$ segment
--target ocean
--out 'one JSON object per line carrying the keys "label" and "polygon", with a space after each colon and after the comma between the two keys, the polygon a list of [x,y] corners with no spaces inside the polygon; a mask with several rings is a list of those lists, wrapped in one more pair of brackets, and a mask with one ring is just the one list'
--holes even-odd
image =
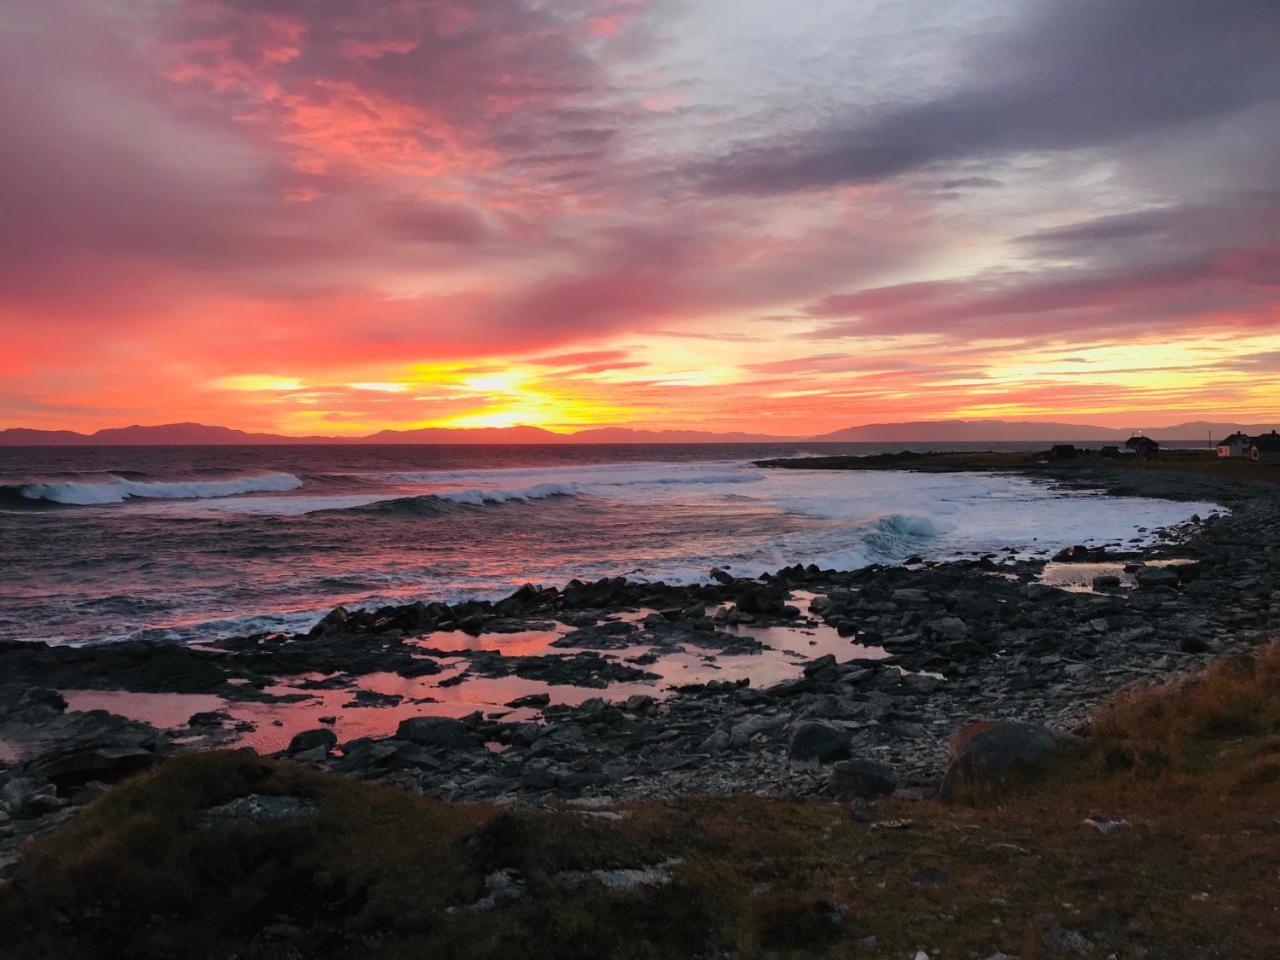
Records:
{"label": "ocean", "polygon": [[[704,580],[714,566],[753,576],[796,562],[846,569],[922,556],[934,560],[996,551],[1038,556],[1075,543],[1124,544],[1150,539],[1159,530],[1214,506],[1063,491],[1019,476],[761,470],[750,461],[767,457],[886,452],[884,444],[798,444],[782,445],[116,447],[0,448],[0,638],[78,643],[144,638],[189,642],[264,631],[304,629],[335,605],[371,606],[412,601],[502,597],[525,582],[548,585],[615,575],[677,583]],[[1035,444],[979,444],[974,449],[1035,449]]]}

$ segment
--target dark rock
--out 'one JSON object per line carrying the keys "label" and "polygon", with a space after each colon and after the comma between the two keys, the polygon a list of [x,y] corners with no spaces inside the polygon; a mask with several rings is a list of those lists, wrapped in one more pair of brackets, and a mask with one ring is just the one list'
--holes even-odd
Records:
{"label": "dark rock", "polygon": [[723,570],[714,567],[710,572],[711,578],[723,585],[730,585],[735,582],[735,578],[730,574]]}
{"label": "dark rock", "polygon": [[396,670],[397,675],[408,678],[435,675],[443,671],[435,660],[424,657],[416,657]]}
{"label": "dark rock", "polygon": [[1211,648],[1208,642],[1198,635],[1187,635],[1182,638],[1179,645],[1182,652],[1190,654],[1199,654],[1209,652]]}
{"label": "dark rock", "polygon": [[65,749],[43,754],[35,760],[25,765],[26,772],[51,781],[61,789],[70,789],[92,781],[113,782],[153,766],[158,758],[153,751],[137,746],[89,746],[91,747]]}
{"label": "dark rock", "polygon": [[201,811],[197,816],[200,829],[210,829],[221,827],[285,823],[313,816],[319,811],[316,803],[310,799],[291,796],[274,796],[254,794],[236,799],[224,804]]}
{"label": "dark rock", "polygon": [[425,716],[406,719],[399,724],[396,737],[422,746],[464,749],[476,745],[476,739],[467,725],[453,718],[434,716]]}
{"label": "dark rock", "polygon": [[55,690],[37,687],[24,690],[21,696],[19,706],[22,711],[39,710],[45,710],[57,713],[63,713],[67,707],[66,701],[62,694]]}
{"label": "dark rock", "polygon": [[551,699],[549,694],[545,693],[538,693],[519,697],[505,704],[509,708],[541,708],[550,704]]}
{"label": "dark rock", "polygon": [[1106,550],[1102,548],[1093,548],[1083,545],[1076,545],[1064,549],[1053,556],[1052,561],[1062,563],[1098,562],[1105,561],[1108,557]]}
{"label": "dark rock", "polygon": [[829,654],[811,661],[804,666],[802,672],[806,678],[822,678],[835,675],[837,671],[837,661],[835,655]]}
{"label": "dark rock", "polygon": [[193,727],[220,727],[226,720],[230,719],[228,714],[224,711],[207,711],[195,713],[188,719],[188,726]]}
{"label": "dark rock", "polygon": [[826,763],[849,758],[850,754],[850,733],[846,728],[816,720],[809,720],[797,724],[793,732],[788,754],[793,760]]}
{"label": "dark rock", "polygon": [[762,587],[749,590],[738,600],[738,607],[742,612],[750,614],[781,614],[786,604],[786,592],[783,588],[767,587]]}
{"label": "dark rock", "polygon": [[1175,587],[1181,582],[1179,576],[1171,567],[1142,567],[1134,574],[1139,586],[1144,588],[1167,587]]}
{"label": "dark rock", "polygon": [[830,775],[829,788],[832,796],[841,800],[864,799],[893,794],[897,787],[897,776],[891,767],[875,761],[864,759],[853,759],[835,762]]}
{"label": "dark rock", "polygon": [[635,713],[647,713],[651,711],[656,704],[655,698],[651,696],[642,694],[636,694],[629,697],[624,703],[624,707],[627,711]]}
{"label": "dark rock", "polygon": [[338,738],[332,730],[319,728],[300,732],[292,738],[286,750],[287,755],[293,755],[321,748],[326,752],[335,746]]}
{"label": "dark rock", "polygon": [[1038,725],[1006,720],[993,722],[979,722],[968,724],[953,735],[951,742],[951,759],[944,777],[941,793],[944,800],[956,800],[965,788],[998,786],[1017,774],[1026,774],[1069,742],[1069,738]]}

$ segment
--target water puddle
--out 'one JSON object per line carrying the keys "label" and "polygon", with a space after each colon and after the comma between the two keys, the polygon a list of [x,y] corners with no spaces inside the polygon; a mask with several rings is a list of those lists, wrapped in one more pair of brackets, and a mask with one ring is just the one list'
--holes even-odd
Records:
{"label": "water puddle", "polygon": [[[1140,563],[1132,561],[1074,562],[1048,562],[1038,578],[1040,583],[1070,592],[1083,593],[1107,593],[1117,589],[1126,590],[1136,587],[1137,581],[1133,572],[1125,568],[1150,567],[1170,567],[1195,562],[1187,558],[1165,558],[1150,560]],[[1116,578],[1109,587],[1095,587],[1093,583],[1099,578]]]}
{"label": "water puddle", "polygon": [[[427,650],[440,651],[441,673],[409,678],[388,671],[357,676],[309,674],[286,678],[262,691],[274,701],[227,700],[214,695],[80,690],[63,691],[71,710],[101,709],[168,730],[185,730],[192,714],[221,711],[229,717],[225,735],[228,745],[249,746],[265,754],[283,750],[296,733],[326,725],[344,742],[361,737],[384,737],[393,734],[402,720],[423,715],[463,716],[477,712],[517,722],[540,717],[540,708],[505,706],[523,697],[546,696],[550,705],[576,706],[589,699],[602,697],[617,702],[639,693],[662,698],[674,687],[700,683],[747,681],[757,689],[798,677],[807,662],[832,653],[839,661],[885,659],[889,654],[882,648],[860,644],[811,616],[810,605],[817,595],[797,590],[789,601],[802,611],[795,625],[717,624],[717,631],[761,642],[763,648],[749,652],[719,649],[713,639],[696,633],[636,633],[633,645],[597,652],[605,660],[636,665],[657,676],[657,680],[610,683],[606,688],[557,684],[517,676],[487,677],[468,674],[461,684],[457,680],[471,665],[466,654],[492,650],[512,657],[571,656],[582,652],[552,645],[576,628],[557,622],[544,629],[474,635],[459,631],[435,631],[407,641]],[[613,614],[598,623],[617,621],[638,624],[656,611],[644,609]],[[237,723],[253,727],[240,733],[231,731]]]}
{"label": "water puddle", "polygon": [[81,690],[71,689],[60,691],[67,703],[67,711],[84,711],[101,710],[164,729],[171,729],[186,726],[191,716],[197,713],[223,710],[227,703],[220,697],[210,694],[156,693],[140,693],[116,690]]}

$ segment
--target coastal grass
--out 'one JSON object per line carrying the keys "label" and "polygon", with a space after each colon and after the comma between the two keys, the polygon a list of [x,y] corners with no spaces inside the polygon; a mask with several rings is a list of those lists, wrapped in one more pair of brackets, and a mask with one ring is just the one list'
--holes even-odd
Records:
{"label": "coastal grass", "polygon": [[[0,893],[0,955],[18,958],[338,956],[392,958],[908,957],[921,948],[932,958],[972,956],[1166,958],[1272,958],[1280,929],[1280,645],[1223,660],[1193,679],[1129,690],[1096,712],[1084,748],[1049,765],[1038,778],[972,805],[893,799],[879,802],[872,825],[857,821],[843,803],[738,796],[629,803],[607,813],[568,805],[542,810],[444,803],[237,751],[184,756],[113,790],[56,832],[31,844],[15,880]],[[198,829],[200,811],[248,794],[272,794],[312,800],[317,814],[293,822]],[[611,889],[585,872],[662,866],[670,882]],[[524,896],[477,910],[488,878],[505,870],[525,883]]]}

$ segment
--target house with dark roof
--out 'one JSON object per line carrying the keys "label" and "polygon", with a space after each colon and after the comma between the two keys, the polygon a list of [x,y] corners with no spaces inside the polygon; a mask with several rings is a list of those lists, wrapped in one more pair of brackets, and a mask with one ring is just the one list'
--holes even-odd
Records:
{"label": "house with dark roof", "polygon": [[1248,458],[1254,438],[1239,432],[1235,432],[1217,443],[1217,455],[1221,458]]}
{"label": "house with dark roof", "polygon": [[1159,444],[1154,439],[1138,434],[1129,438],[1125,444],[1126,450],[1139,459],[1149,460],[1159,458]]}
{"label": "house with dark roof", "polygon": [[1274,430],[1268,434],[1264,434],[1254,438],[1251,445],[1249,455],[1251,460],[1261,463],[1271,463],[1280,464],[1280,433]]}
{"label": "house with dark roof", "polygon": [[1052,461],[1069,460],[1077,459],[1080,455],[1080,451],[1073,445],[1069,444],[1054,444],[1048,452],[1047,459]]}

